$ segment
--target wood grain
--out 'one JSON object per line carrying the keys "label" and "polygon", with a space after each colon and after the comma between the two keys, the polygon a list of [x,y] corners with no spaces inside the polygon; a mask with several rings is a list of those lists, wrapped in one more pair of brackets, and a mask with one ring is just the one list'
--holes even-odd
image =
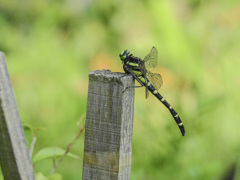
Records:
{"label": "wood grain", "polygon": [[23,129],[17,107],[14,93],[8,71],[4,54],[0,51],[0,161],[2,172],[4,176],[4,179],[9,180],[34,180],[34,173],[32,165],[30,159],[23,130]]}
{"label": "wood grain", "polygon": [[121,92],[128,86],[134,86],[133,78],[122,73],[114,73],[108,70],[103,70],[101,71],[97,70],[89,73],[88,101],[87,105],[86,126],[85,135],[84,160],[83,171],[83,180],[94,180],[92,179],[104,180],[108,179],[115,180],[130,180],[131,168],[132,138],[134,105],[134,88],[129,89],[123,93]]}

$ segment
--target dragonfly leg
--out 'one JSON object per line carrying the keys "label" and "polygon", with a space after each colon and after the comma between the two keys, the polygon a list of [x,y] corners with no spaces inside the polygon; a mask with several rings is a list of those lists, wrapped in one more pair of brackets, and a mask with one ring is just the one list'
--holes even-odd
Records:
{"label": "dragonfly leg", "polygon": [[137,75],[136,77],[136,73],[135,75],[132,71],[131,72],[129,68],[125,66],[124,70],[129,74],[131,74],[134,78],[135,79],[139,82],[140,85],[141,83],[141,86],[129,86],[124,89],[123,93],[129,88],[136,88],[145,86],[145,85],[138,77]]}
{"label": "dragonfly leg", "polygon": [[124,89],[123,93],[129,88],[136,88],[145,86],[145,84],[137,77],[139,76],[137,76],[131,71],[126,67],[125,66],[125,70],[135,78],[133,79],[135,79],[139,82],[141,86],[129,86]]}
{"label": "dragonfly leg", "polygon": [[128,76],[128,74],[124,74],[120,77],[122,78]]}
{"label": "dragonfly leg", "polygon": [[135,88],[144,87],[142,86],[129,86],[125,88],[124,91],[121,92],[124,93],[127,89],[131,88]]}

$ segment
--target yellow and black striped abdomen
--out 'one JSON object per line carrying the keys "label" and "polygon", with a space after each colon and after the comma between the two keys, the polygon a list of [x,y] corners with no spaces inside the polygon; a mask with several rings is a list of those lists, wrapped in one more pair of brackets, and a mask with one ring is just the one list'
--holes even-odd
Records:
{"label": "yellow and black striped abdomen", "polygon": [[183,136],[185,135],[185,130],[182,122],[178,114],[177,113],[172,107],[161,95],[151,84],[148,87],[149,91],[152,92],[153,95],[159,99],[159,101],[161,101],[169,110],[174,119],[178,126]]}

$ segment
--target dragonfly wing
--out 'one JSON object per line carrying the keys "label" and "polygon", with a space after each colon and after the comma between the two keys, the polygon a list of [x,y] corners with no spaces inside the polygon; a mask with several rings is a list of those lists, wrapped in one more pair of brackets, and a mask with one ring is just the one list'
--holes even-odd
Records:
{"label": "dragonfly wing", "polygon": [[160,88],[161,87],[163,83],[162,76],[161,75],[157,73],[153,73],[149,71],[146,72],[147,77],[150,82],[155,88],[156,90]]}
{"label": "dragonfly wing", "polygon": [[146,57],[142,60],[146,62],[145,63],[146,67],[151,67],[153,68],[157,66],[158,56],[158,52],[155,46],[153,46],[149,54],[146,56],[144,56]]}
{"label": "dragonfly wing", "polygon": [[143,60],[139,59],[138,63],[138,67],[142,74],[142,76],[145,80],[145,86],[146,92],[145,90],[146,94],[145,92],[146,96],[146,100],[148,98],[149,94],[148,90],[148,86],[147,86],[146,82],[149,82],[147,80],[147,76],[146,75],[147,71],[145,66],[145,62]]}

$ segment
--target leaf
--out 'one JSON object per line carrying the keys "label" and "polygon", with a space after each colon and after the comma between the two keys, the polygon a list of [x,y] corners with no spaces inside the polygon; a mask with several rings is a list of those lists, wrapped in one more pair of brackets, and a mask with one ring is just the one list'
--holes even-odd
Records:
{"label": "leaf", "polygon": [[[62,156],[65,152],[67,150],[61,149],[63,148],[53,147],[46,147],[48,148],[44,148],[37,152],[37,153],[33,158],[33,162],[34,164],[38,162],[39,161],[46,159],[55,159]],[[67,155],[66,156],[78,159],[80,158],[78,156],[71,153],[67,153]]]}
{"label": "leaf", "polygon": [[23,126],[25,137],[27,142],[27,146],[30,147],[33,137],[33,129],[31,125],[27,124],[23,124]]}
{"label": "leaf", "polygon": [[38,180],[47,180],[47,176],[46,178],[42,173],[35,173],[35,179]]}
{"label": "leaf", "polygon": [[48,177],[48,180],[62,180],[62,175],[57,173],[55,173],[51,175]]}
{"label": "leaf", "polygon": [[35,179],[38,180],[62,180],[62,175],[57,173],[55,173],[47,177],[43,175],[43,174],[39,172],[40,173],[35,173]]}

